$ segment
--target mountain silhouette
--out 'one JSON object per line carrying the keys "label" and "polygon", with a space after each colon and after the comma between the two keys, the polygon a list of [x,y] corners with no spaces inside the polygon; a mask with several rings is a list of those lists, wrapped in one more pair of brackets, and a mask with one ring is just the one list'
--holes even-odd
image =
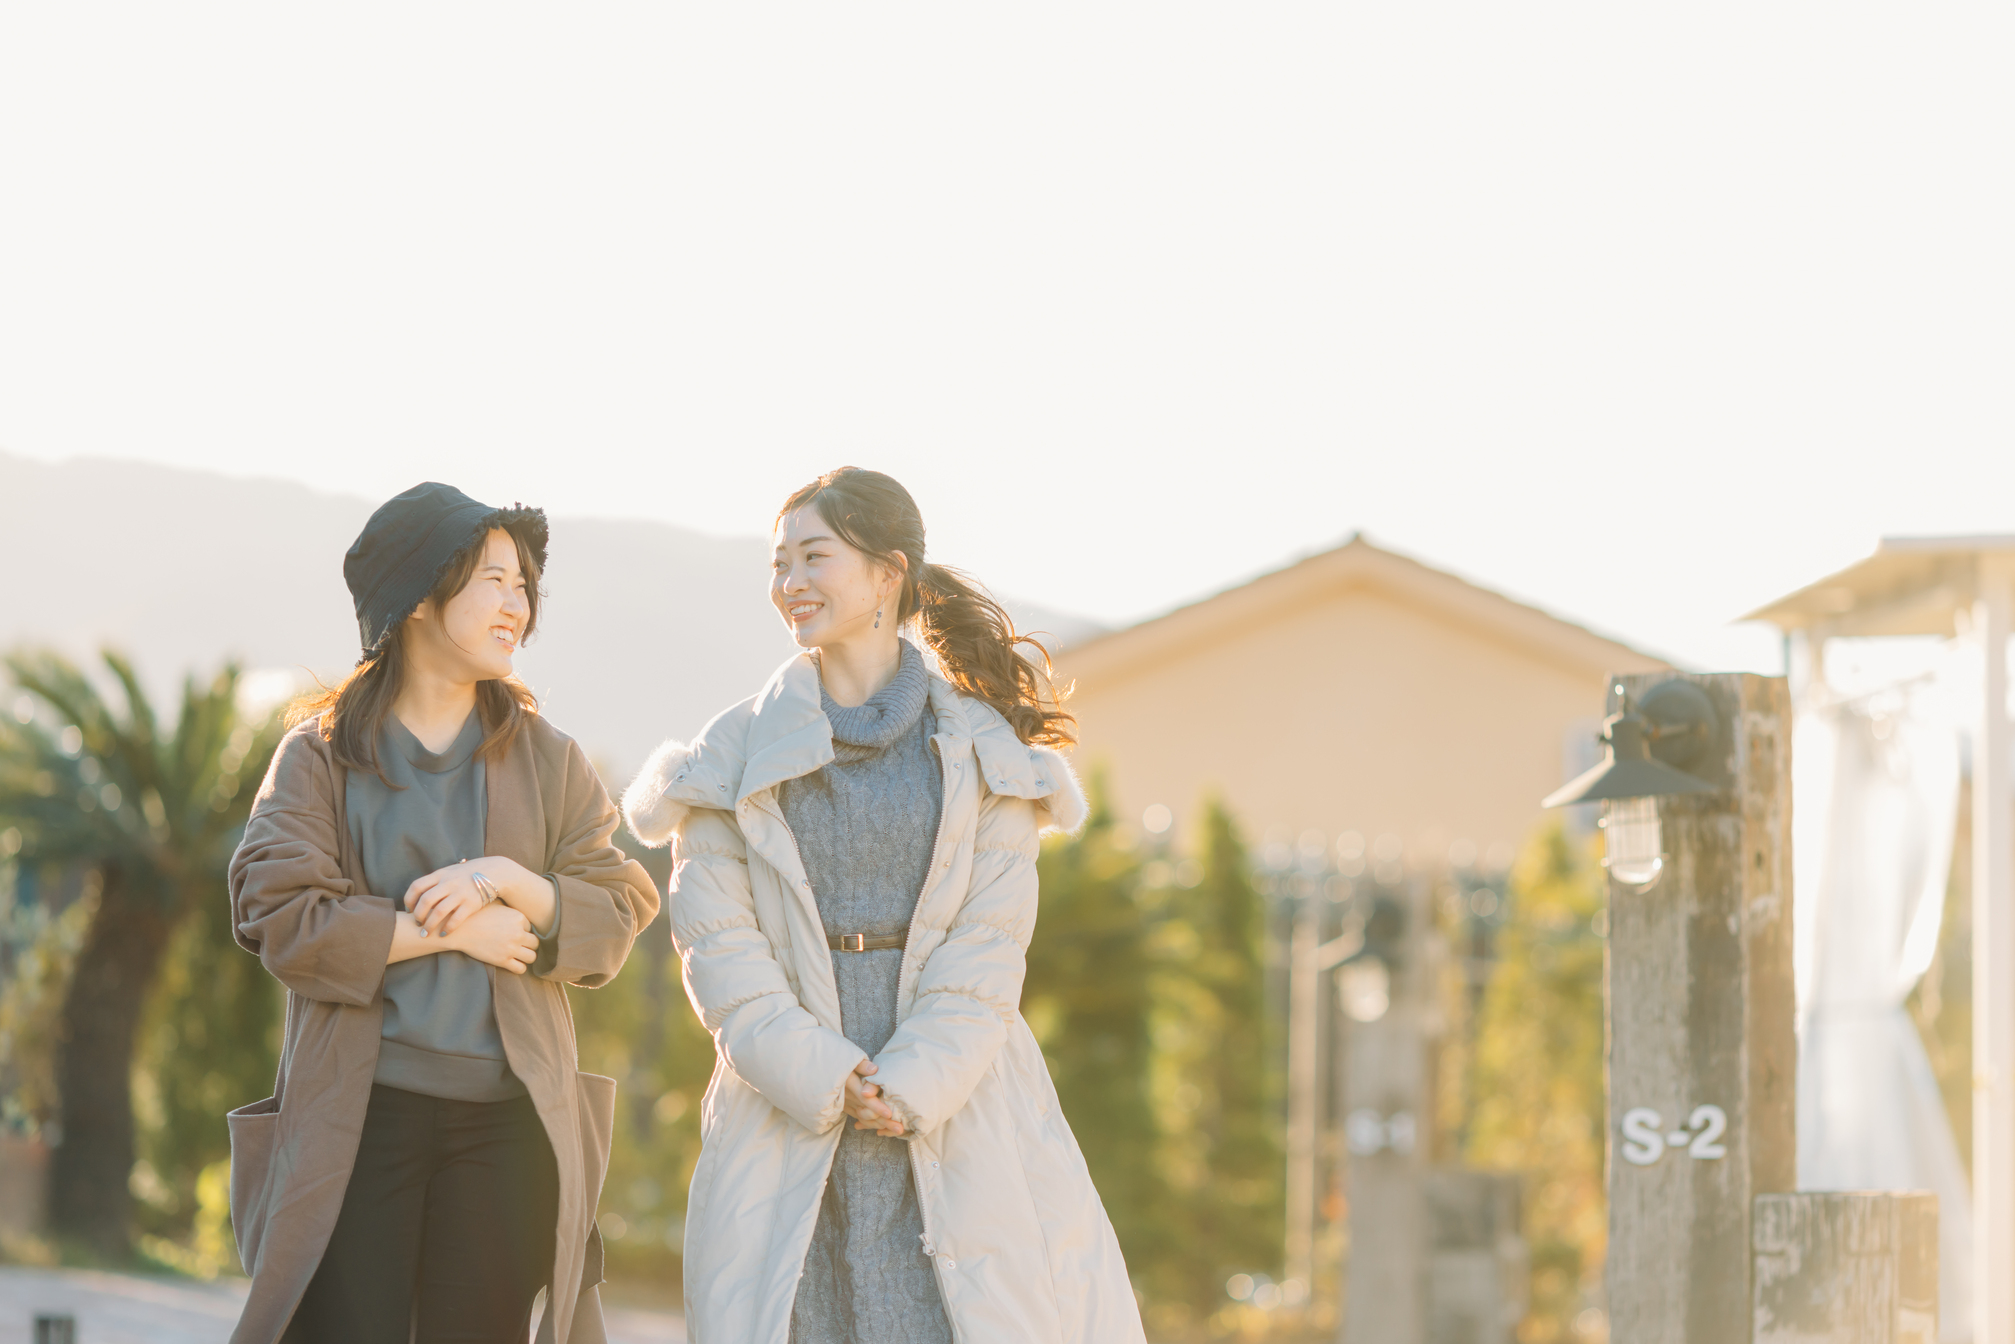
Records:
{"label": "mountain silhouette", "polygon": [[[276,696],[345,674],[358,656],[357,627],[341,571],[342,557],[376,503],[280,480],[240,478],[129,461],[83,458],[52,464],[0,452],[0,650],[47,644],[83,660],[110,645],[132,655],[160,707],[170,706],[184,676],[209,674],[230,657],[252,672],[252,693]],[[615,790],[665,736],[689,738],[715,713],[756,691],[794,647],[766,597],[768,540],[759,536],[717,537],[651,521],[556,516],[553,520],[540,629],[517,663],[555,724],[579,740]],[[1052,650],[1100,631],[1095,623],[1003,598],[1022,629],[1047,631]]]}

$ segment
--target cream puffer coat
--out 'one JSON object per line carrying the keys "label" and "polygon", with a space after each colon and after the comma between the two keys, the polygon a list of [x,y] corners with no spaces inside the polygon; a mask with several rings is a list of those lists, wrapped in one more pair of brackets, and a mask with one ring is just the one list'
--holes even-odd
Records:
{"label": "cream puffer coat", "polygon": [[[1038,832],[1078,827],[1087,813],[1083,791],[1058,752],[1022,743],[999,713],[933,675],[929,692],[944,780],[941,825],[901,966],[897,1031],[879,1055],[874,1079],[906,1126],[929,1255],[958,1344],[1124,1344],[1144,1337],[1120,1249],[1059,1104],[1038,1046],[1017,1010],[1036,913]],[[677,841],[669,915],[689,998],[716,1042],[717,1064],[701,1110],[702,1149],[691,1185],[684,1246],[686,1328],[695,1344],[786,1344],[796,1289],[843,1122],[843,1087],[862,1052],[843,1036],[834,973],[817,904],[778,799],[778,786],[835,758],[814,662],[800,654],[778,671],[759,695],[720,714],[692,744],[664,743],[624,796],[631,829],[649,845]]]}

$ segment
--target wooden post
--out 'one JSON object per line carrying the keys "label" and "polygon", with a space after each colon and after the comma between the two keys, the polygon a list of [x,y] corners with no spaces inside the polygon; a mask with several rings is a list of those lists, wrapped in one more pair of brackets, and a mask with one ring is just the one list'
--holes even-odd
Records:
{"label": "wooden post", "polygon": [[1526,1310],[1530,1259],[1520,1232],[1520,1176],[1506,1173],[1440,1169],[1429,1172],[1425,1182],[1429,1242],[1426,1339],[1429,1344],[1510,1344]]}
{"label": "wooden post", "polygon": [[1981,643],[1983,700],[1974,745],[1972,772],[1973,825],[1972,887],[1974,1124],[1972,1141],[1974,1338],[1977,1344],[2015,1344],[2015,873],[2011,839],[2010,743],[2007,652],[2015,584],[2011,556],[1996,554],[1981,556],[1971,629]]}
{"label": "wooden post", "polygon": [[[1710,695],[1721,720],[1720,741],[1691,772],[1722,786],[1716,793],[1658,798],[1666,865],[1658,880],[1644,890],[1611,880],[1607,979],[1610,1235],[1607,1265],[1611,1339],[1632,1344],[1740,1344],[1751,1332],[1751,1219],[1754,1196],[1795,1188],[1795,1048],[1791,899],[1790,702],[1784,679],[1733,674],[1687,677]],[[1612,678],[1609,711],[1616,712],[1623,689],[1634,702],[1669,673]]]}
{"label": "wooden post", "polygon": [[1348,1212],[1350,1236],[1342,1338],[1346,1344],[1422,1344],[1425,1339],[1427,1227],[1423,1180],[1426,1170],[1427,1044],[1418,1013],[1398,1001],[1377,1023],[1351,1023],[1346,1064],[1350,1111],[1346,1118]]}
{"label": "wooden post", "polygon": [[[1397,965],[1362,960],[1341,968],[1347,1020],[1342,1047],[1349,1247],[1342,1338],[1346,1344],[1425,1344],[1430,1250],[1428,1212],[1424,1183],[1430,1155],[1432,1108],[1432,1044],[1436,1031],[1434,968],[1430,964],[1428,889],[1424,881],[1410,880],[1406,888],[1405,932]],[[1381,970],[1385,976],[1386,1008],[1374,1016],[1351,1012],[1351,1005],[1378,997],[1350,987],[1353,981],[1373,984]]]}
{"label": "wooden post", "polygon": [[1754,1344],[1936,1344],[1938,1336],[1938,1215],[1936,1195],[1923,1192],[1761,1194],[1754,1207]]}

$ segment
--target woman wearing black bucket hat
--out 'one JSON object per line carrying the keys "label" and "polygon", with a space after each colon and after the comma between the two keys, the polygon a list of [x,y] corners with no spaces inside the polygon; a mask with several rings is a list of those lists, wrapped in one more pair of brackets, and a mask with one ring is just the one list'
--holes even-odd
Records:
{"label": "woman wearing black bucket hat", "polygon": [[648,875],[611,843],[619,816],[580,748],[548,723],[512,670],[513,655],[536,625],[548,530],[540,510],[488,507],[449,486],[427,482],[391,500],[374,514],[344,560],[365,652],[348,678],[301,702],[258,797],[229,876],[237,936],[289,990],[286,1035],[275,1096],[231,1114],[233,1225],[252,1286],[233,1344],[404,1344],[408,1341],[525,1341],[536,1294],[549,1290],[539,1339],[594,1344],[604,1339],[597,1297],[602,1254],[593,1219],[607,1157],[614,1083],[578,1072],[564,984],[600,985],[615,975],[659,901]]}

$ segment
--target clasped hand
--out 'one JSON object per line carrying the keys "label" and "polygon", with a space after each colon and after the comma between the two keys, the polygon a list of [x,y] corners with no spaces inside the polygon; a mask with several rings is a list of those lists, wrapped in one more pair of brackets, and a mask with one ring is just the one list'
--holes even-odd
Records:
{"label": "clasped hand", "polygon": [[[525,914],[499,901],[477,910],[461,919],[452,932],[439,938],[439,947],[433,950],[460,952],[486,964],[520,975],[524,974],[537,959],[539,942]],[[419,946],[433,949],[431,942]]]}
{"label": "clasped hand", "polygon": [[522,974],[536,961],[538,946],[537,928],[553,929],[554,899],[551,883],[506,857],[490,856],[443,867],[412,882],[403,900],[422,937],[440,940],[440,950],[454,950],[515,974]]}
{"label": "clasped hand", "polygon": [[871,1060],[863,1059],[846,1078],[844,1108],[846,1114],[854,1118],[856,1130],[872,1130],[884,1137],[902,1137],[906,1127],[895,1116],[892,1108],[882,1098],[880,1085],[864,1081],[879,1070]]}
{"label": "clasped hand", "polygon": [[550,927],[553,903],[551,884],[543,877],[532,873],[513,860],[498,856],[488,856],[444,867],[415,880],[406,890],[403,902],[428,937],[443,937],[454,933],[462,923],[496,899],[525,915],[534,928]]}

